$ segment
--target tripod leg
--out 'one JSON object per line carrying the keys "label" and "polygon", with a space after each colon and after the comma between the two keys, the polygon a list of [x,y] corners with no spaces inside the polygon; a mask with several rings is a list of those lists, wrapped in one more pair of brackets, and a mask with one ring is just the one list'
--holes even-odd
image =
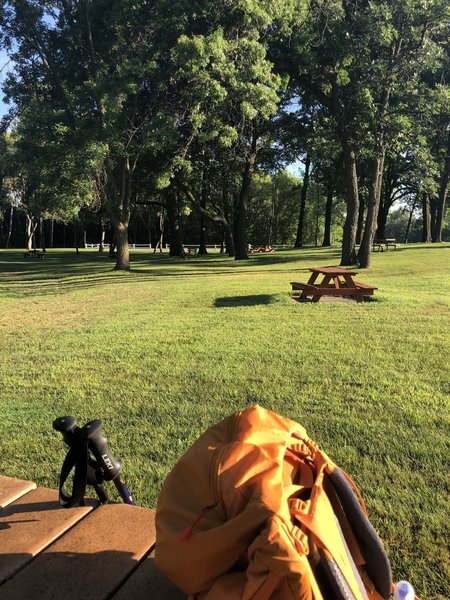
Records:
{"label": "tripod leg", "polygon": [[123,482],[121,481],[120,476],[115,477],[113,481],[122,499],[126,504],[135,505],[135,504],[129,491]]}

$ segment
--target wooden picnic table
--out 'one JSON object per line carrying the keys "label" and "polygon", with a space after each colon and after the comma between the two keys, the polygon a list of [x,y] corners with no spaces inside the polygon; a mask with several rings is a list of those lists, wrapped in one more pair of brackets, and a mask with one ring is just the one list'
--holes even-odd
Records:
{"label": "wooden picnic table", "polygon": [[87,500],[85,506],[67,509],[59,506],[57,490],[36,487],[33,482],[0,476],[0,598],[7,600],[46,600],[63,598],[69,600],[186,600],[186,595],[173,586],[157,569],[154,562],[155,533],[154,510],[123,504],[107,504],[100,506],[96,500]]}
{"label": "wooden picnic table", "polygon": [[[302,300],[308,300],[310,296],[312,302],[317,302],[324,296],[349,298],[362,303],[364,296],[372,295],[377,288],[354,280],[353,277],[359,273],[355,271],[339,267],[319,267],[308,269],[311,273],[307,283],[291,282],[292,292],[302,291],[299,296],[294,296],[295,299]],[[321,280],[318,279],[322,276]]]}

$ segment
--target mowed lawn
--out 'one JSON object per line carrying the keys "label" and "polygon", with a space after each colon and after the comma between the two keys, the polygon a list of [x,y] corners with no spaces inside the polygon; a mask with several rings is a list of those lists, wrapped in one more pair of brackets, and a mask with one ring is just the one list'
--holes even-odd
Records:
{"label": "mowed lawn", "polygon": [[44,260],[25,259],[19,250],[0,251],[0,348],[1,352],[0,401],[0,474],[35,480],[41,486],[56,487],[65,450],[60,437],[52,428],[52,421],[60,415],[75,415],[80,425],[94,418],[101,418],[113,453],[124,462],[123,475],[138,504],[154,508],[164,476],[190,444],[209,426],[232,412],[257,403],[300,422],[333,459],[351,475],[362,491],[370,516],[387,547],[396,580],[410,578],[422,600],[450,598],[449,508],[450,276],[450,244],[400,246],[398,250],[374,254],[372,269],[360,272],[358,280],[379,287],[370,302],[299,304],[289,299],[290,281],[307,281],[309,266],[339,265],[339,248],[288,250],[237,261],[216,253],[183,261],[147,252],[132,252],[132,272],[113,272],[111,259],[94,251],[50,250]]}

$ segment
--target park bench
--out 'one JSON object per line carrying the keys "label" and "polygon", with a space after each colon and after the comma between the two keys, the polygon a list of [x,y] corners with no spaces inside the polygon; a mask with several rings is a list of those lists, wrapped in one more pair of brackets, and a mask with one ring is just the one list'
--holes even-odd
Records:
{"label": "park bench", "polygon": [[44,257],[44,253],[37,250],[32,250],[24,252],[24,258],[34,258],[43,259]]}
{"label": "park bench", "polygon": [[64,600],[186,600],[186,595],[172,585],[156,568],[154,558],[155,536],[154,510],[124,504],[105,504],[100,506],[96,500],[85,500],[85,506],[73,508],[63,508],[58,504],[58,490],[37,487],[33,482],[0,476],[0,526],[2,546],[0,557],[0,598],[11,600],[64,598]]}
{"label": "park bench", "polygon": [[393,247],[396,251],[397,243],[396,245],[396,240],[393,238],[385,238],[381,239],[375,239],[372,245],[372,249],[374,252],[377,248],[377,251],[384,251],[385,248],[387,252],[389,248],[389,247]]}
{"label": "park bench", "polygon": [[198,253],[198,247],[194,246],[185,246],[184,249],[185,253],[187,257],[192,257],[197,255]]}

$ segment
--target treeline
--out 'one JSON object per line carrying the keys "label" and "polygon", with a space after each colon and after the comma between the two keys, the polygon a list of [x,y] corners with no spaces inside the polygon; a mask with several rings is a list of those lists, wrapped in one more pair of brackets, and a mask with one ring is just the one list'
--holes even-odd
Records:
{"label": "treeline", "polygon": [[[86,222],[95,218],[102,228],[112,226],[117,269],[129,269],[128,243],[133,235],[133,223],[151,217],[156,236],[169,242],[171,255],[183,255],[183,236],[204,248],[212,235],[235,259],[246,259],[248,243],[326,244],[342,240],[341,265],[369,266],[373,238],[385,236],[388,212],[396,201],[409,212],[407,236],[415,212],[420,211],[422,241],[441,242],[446,221],[446,202],[450,175],[449,6],[447,0],[332,1],[278,0],[274,1],[236,0],[189,2],[111,0],[3,1],[0,9],[1,42],[15,65],[2,88],[14,106],[4,120],[0,164],[0,195],[3,213],[2,237],[11,243],[14,209],[26,214],[29,243],[54,220],[72,223],[74,231],[86,231]],[[285,166],[301,160],[302,182],[286,173]]]}

